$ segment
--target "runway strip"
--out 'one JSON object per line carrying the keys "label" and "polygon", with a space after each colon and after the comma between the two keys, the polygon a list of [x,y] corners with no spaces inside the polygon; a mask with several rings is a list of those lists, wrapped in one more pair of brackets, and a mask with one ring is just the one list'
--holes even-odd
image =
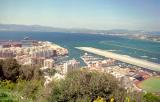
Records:
{"label": "runway strip", "polygon": [[111,52],[103,50],[90,47],[75,47],[78,49],[92,53],[103,56],[109,58],[110,58],[124,62],[130,64],[138,66],[144,68],[149,69],[155,71],[159,71],[160,73],[160,64],[155,63],[140,59],[131,57],[129,56],[118,54]]}

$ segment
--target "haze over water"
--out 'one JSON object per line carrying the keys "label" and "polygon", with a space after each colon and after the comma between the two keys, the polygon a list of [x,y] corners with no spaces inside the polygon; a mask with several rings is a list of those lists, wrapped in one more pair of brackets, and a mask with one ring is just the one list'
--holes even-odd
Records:
{"label": "haze over water", "polygon": [[106,35],[99,35],[87,34],[73,33],[69,33],[51,32],[2,32],[1,30],[0,35],[0,40],[22,40],[25,36],[29,36],[31,39],[36,40],[44,40],[53,42],[62,46],[68,49],[69,51],[69,59],[75,58],[81,61],[80,58],[84,53],[85,52],[76,49],[73,47],[82,47],[86,46],[98,48],[110,51],[121,54],[143,59],[157,63],[160,63],[160,43],[156,42],[147,41],[143,40],[139,40],[124,38],[116,36]]}

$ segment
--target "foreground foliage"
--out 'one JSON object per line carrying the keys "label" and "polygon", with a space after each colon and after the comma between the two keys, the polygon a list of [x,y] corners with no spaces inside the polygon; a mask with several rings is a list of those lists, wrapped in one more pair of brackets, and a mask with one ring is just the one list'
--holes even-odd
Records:
{"label": "foreground foliage", "polygon": [[[104,100],[109,101],[111,97],[117,95],[113,93],[117,92],[122,95],[126,92],[125,91],[123,88],[121,88],[117,80],[112,76],[108,74],[104,74],[96,72],[82,71],[76,71],[78,72],[70,73],[69,73],[65,79],[66,80],[62,80],[54,85],[52,95],[50,99],[50,102],[54,102],[59,101],[63,102],[72,101],[80,101],[84,100],[88,102],[88,101],[92,101],[97,99],[97,97],[102,97]],[[117,100],[121,100],[119,96],[117,99]]]}
{"label": "foreground foliage", "polygon": [[60,82],[55,82],[53,86],[51,97],[49,98],[49,102],[160,102],[159,97],[152,94],[146,94],[133,92],[129,93],[123,88],[122,88],[120,84],[112,75],[104,73],[95,72],[91,72],[87,70],[82,70],[84,71],[78,71],[71,73],[68,74],[65,79],[58,81]]}
{"label": "foreground foliage", "polygon": [[5,60],[0,60],[0,79],[5,80],[9,80],[13,82],[15,82],[18,80],[16,79],[30,80],[34,79],[38,79],[42,78],[42,73],[39,68],[41,67],[37,65],[19,65],[17,61],[14,59],[10,58]]}
{"label": "foreground foliage", "polygon": [[0,91],[0,102],[32,102],[38,100],[39,97],[41,97],[41,90],[42,92],[45,88],[43,86],[44,80],[42,74],[42,73],[39,68],[40,68],[38,65],[30,66],[29,65],[25,66],[19,65],[15,59],[8,59],[4,60],[0,60],[0,90],[4,90],[2,91]]}
{"label": "foreground foliage", "polygon": [[[16,60],[12,59],[8,59],[4,60],[0,60],[0,102],[47,102],[47,98],[49,102],[160,102],[160,98],[156,95],[149,93],[144,94],[142,93],[136,93],[134,92],[130,93],[126,92],[126,90],[122,88],[119,82],[111,75],[104,73],[95,72],[91,72],[87,70],[78,71],[71,73],[68,74],[65,79],[61,80],[55,80],[48,85],[49,86],[44,87],[44,80],[42,74],[42,73],[37,65],[33,66],[23,66],[18,64]],[[50,75],[54,75],[56,73],[55,70],[49,70]]]}

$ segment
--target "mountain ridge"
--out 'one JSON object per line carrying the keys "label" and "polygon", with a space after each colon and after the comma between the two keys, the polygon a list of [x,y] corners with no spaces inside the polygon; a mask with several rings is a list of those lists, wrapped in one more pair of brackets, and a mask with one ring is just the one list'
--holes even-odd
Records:
{"label": "mountain ridge", "polygon": [[82,33],[97,34],[116,34],[114,35],[119,34],[125,35],[132,34],[160,34],[160,32],[154,31],[148,32],[141,30],[133,30],[123,29],[119,29],[103,30],[97,30],[82,28],[67,28],[53,27],[49,26],[35,25],[30,25],[14,24],[0,24],[0,31],[33,31],[48,32],[62,32],[77,33]]}

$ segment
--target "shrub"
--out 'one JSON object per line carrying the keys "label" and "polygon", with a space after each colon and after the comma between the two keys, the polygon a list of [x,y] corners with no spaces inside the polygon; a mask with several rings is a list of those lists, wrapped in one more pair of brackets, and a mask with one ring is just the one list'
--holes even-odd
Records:
{"label": "shrub", "polygon": [[155,95],[151,93],[146,93],[148,94],[145,94],[143,98],[144,98],[145,102],[160,102],[160,97]]}
{"label": "shrub", "polygon": [[3,80],[1,81],[0,82],[0,88],[2,89],[6,89],[13,90],[15,88],[15,84],[9,80]]}
{"label": "shrub", "polygon": [[19,71],[20,66],[15,59],[9,58],[10,59],[5,59],[7,60],[3,61],[2,69],[3,73],[3,77],[8,80],[10,80],[14,82],[18,79]]}
{"label": "shrub", "polygon": [[[65,79],[60,81],[60,82],[54,85],[53,89],[52,94],[49,100],[50,102],[54,102],[61,101],[61,102],[74,101],[74,102],[80,100],[86,99],[91,101],[95,100],[99,97],[100,97],[107,101],[109,100],[112,95],[113,97],[114,92],[118,92],[122,93],[120,91],[124,91],[124,89],[120,87],[118,82],[112,75],[96,72],[91,72],[84,70],[86,71],[78,71],[71,73],[68,74]],[[119,91],[117,91],[118,89]]]}

